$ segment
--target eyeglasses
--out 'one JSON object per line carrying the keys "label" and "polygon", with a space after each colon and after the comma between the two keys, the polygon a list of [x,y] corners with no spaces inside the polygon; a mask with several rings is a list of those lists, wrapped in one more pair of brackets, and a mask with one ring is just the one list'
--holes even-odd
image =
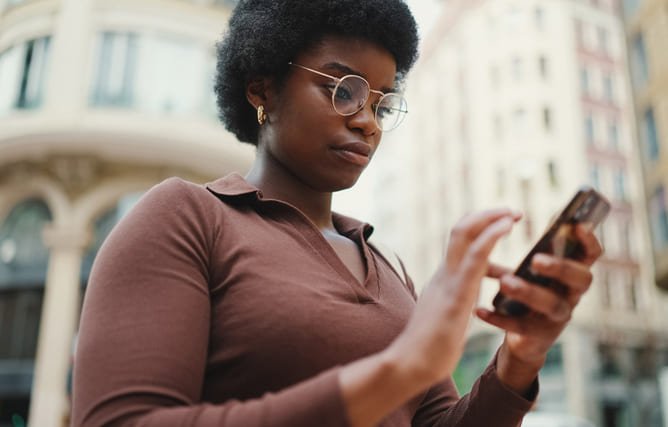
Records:
{"label": "eyeglasses", "polygon": [[372,105],[376,125],[381,131],[386,132],[394,129],[400,125],[407,113],[407,102],[401,94],[391,92],[385,93],[371,89],[367,80],[357,75],[347,75],[340,78],[291,62],[288,64],[333,80],[337,83],[331,88],[332,94],[332,104],[336,112],[342,116],[352,116],[363,109],[371,93],[380,95],[378,101]]}

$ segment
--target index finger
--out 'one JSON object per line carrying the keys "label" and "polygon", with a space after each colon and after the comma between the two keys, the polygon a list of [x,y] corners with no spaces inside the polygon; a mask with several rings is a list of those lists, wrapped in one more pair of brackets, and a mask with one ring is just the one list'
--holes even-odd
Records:
{"label": "index finger", "polygon": [[492,224],[504,217],[511,217],[515,221],[519,220],[522,215],[520,212],[514,211],[508,208],[498,208],[472,213],[462,218],[452,229],[451,233],[452,239],[462,240],[469,242],[475,240],[482,231]]}

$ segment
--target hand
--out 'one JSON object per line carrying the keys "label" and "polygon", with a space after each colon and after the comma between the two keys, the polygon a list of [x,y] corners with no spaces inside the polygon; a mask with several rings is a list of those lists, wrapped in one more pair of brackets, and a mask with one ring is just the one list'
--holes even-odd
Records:
{"label": "hand", "polygon": [[521,215],[506,209],[481,212],[465,217],[453,228],[444,261],[421,296],[410,320],[406,328],[386,351],[414,378],[428,386],[450,375],[458,363],[464,348],[467,328],[473,308],[477,300],[481,280],[487,273],[489,265],[488,257],[498,240],[509,232]]}
{"label": "hand", "polygon": [[482,309],[477,309],[477,315],[483,320],[507,331],[505,339],[497,360],[497,372],[501,380],[516,390],[521,392],[529,386],[544,363],[548,351],[568,323],[575,308],[583,295],[590,287],[592,280],[591,266],[602,254],[602,248],[594,234],[583,225],[578,225],[575,230],[576,235],[584,249],[584,257],[579,260],[570,260],[538,253],[532,260],[532,269],[539,275],[555,279],[566,287],[566,292],[562,293],[530,283],[512,275],[511,271],[497,266],[491,267],[489,276],[500,279],[502,292],[510,298],[526,304],[532,311],[525,317],[512,317]]}

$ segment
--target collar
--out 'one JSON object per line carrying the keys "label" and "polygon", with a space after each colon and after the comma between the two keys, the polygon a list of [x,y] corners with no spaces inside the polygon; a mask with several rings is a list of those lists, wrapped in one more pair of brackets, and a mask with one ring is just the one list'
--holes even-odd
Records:
{"label": "collar", "polygon": [[[263,199],[263,195],[261,190],[246,181],[244,177],[237,173],[232,173],[209,183],[204,186],[212,193],[222,199],[233,199],[240,202],[247,201],[251,203],[259,203],[278,202],[289,206],[296,210],[293,206],[279,200]],[[342,234],[349,236],[359,231],[361,235],[366,241],[370,237],[374,229],[372,225],[332,211],[332,218],[335,228]]]}

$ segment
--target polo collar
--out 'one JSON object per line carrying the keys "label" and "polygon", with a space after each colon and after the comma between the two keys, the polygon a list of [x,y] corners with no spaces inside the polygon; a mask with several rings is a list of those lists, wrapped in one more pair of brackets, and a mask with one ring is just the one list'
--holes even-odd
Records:
{"label": "polo collar", "polygon": [[[249,198],[254,202],[268,202],[271,200],[263,200],[263,196],[262,191],[246,181],[244,177],[237,173],[232,173],[209,183],[204,186],[212,193],[222,199],[230,198],[237,199],[242,199]],[[365,240],[369,238],[373,232],[373,226],[350,217],[332,211],[332,219],[335,226],[338,231],[346,235],[352,235],[358,230]]]}

